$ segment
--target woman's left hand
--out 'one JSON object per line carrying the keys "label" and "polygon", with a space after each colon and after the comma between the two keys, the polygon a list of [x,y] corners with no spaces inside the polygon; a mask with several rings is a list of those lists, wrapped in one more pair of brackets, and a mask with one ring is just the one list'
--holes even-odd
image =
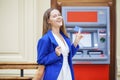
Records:
{"label": "woman's left hand", "polygon": [[76,35],[75,39],[73,45],[74,43],[75,48],[77,46],[79,42],[83,37],[81,33],[79,31]]}

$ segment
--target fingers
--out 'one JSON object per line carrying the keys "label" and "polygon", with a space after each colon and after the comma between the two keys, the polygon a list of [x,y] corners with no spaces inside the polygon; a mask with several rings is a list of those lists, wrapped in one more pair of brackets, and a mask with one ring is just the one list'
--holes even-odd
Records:
{"label": "fingers", "polygon": [[56,54],[59,56],[60,56],[61,52],[61,47],[59,46],[58,45],[55,49]]}
{"label": "fingers", "polygon": [[80,33],[80,29],[79,27],[78,33]]}
{"label": "fingers", "polygon": [[75,42],[74,40],[74,44],[76,47],[79,42],[83,37],[83,36],[79,31],[76,35]]}
{"label": "fingers", "polygon": [[55,47],[58,49],[61,49],[61,47],[59,46]]}
{"label": "fingers", "polygon": [[80,32],[79,34],[79,39],[82,39],[83,37],[83,36]]}
{"label": "fingers", "polygon": [[76,33],[76,37],[79,41],[83,36],[79,30],[77,34]]}

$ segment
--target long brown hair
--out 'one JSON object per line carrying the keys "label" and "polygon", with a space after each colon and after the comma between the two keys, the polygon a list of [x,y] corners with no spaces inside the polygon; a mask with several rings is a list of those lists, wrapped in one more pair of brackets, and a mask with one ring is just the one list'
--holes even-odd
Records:
{"label": "long brown hair", "polygon": [[[47,33],[48,30],[51,30],[51,24],[48,23],[48,19],[49,21],[51,11],[55,9],[56,8],[49,8],[49,9],[45,11],[43,18],[43,27],[42,36]],[[68,37],[68,35],[66,31],[65,24],[64,26],[64,22],[63,20],[63,24],[60,28],[60,29],[64,34],[64,35]],[[56,10],[60,11],[57,9],[56,9]]]}

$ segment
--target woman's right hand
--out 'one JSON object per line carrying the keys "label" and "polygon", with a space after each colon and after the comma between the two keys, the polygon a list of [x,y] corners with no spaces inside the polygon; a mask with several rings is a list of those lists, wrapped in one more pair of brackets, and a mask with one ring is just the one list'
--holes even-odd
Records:
{"label": "woman's right hand", "polygon": [[44,74],[45,66],[43,65],[38,65],[38,68],[32,80],[42,80]]}
{"label": "woman's right hand", "polygon": [[61,47],[59,46],[58,45],[55,49],[55,51],[58,57],[59,55],[60,57],[61,51]]}

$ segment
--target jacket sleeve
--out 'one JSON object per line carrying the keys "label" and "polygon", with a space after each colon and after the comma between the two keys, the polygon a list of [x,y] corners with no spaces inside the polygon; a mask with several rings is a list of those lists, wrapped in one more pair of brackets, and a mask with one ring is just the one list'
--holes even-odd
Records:
{"label": "jacket sleeve", "polygon": [[56,62],[57,62],[57,61],[62,59],[62,55],[58,56],[57,55],[55,52],[56,51],[50,52],[50,48],[51,42],[50,44],[49,40],[44,39],[40,39],[37,46],[37,62],[38,64],[47,65],[52,64]]}
{"label": "jacket sleeve", "polygon": [[79,45],[78,45],[75,47],[73,43],[71,46],[72,53],[72,57],[73,57],[79,48]]}

